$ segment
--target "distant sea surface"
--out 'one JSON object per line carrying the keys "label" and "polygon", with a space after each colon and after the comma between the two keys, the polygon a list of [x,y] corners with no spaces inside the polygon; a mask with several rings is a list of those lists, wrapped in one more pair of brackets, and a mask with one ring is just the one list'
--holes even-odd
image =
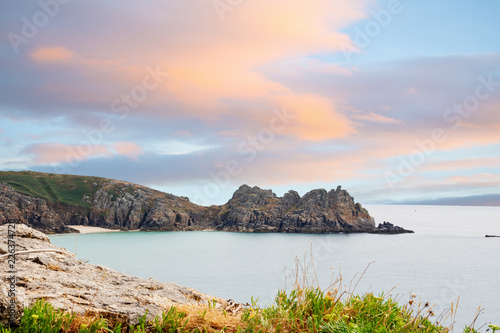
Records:
{"label": "distant sea surface", "polygon": [[344,286],[353,288],[365,269],[369,266],[354,292],[390,293],[398,297],[401,303],[407,302],[413,292],[424,303],[435,304],[434,311],[438,315],[460,297],[456,325],[457,332],[472,322],[479,307],[485,308],[476,323],[476,328],[487,322],[500,323],[500,238],[485,238],[486,234],[500,235],[500,207],[416,206],[365,205],[378,224],[387,221],[415,231],[415,234],[391,235],[356,234],[262,234],[219,232],[122,232],[118,233],[54,235],[50,237],[54,244],[77,254],[78,258],[128,274],[191,287],[210,295],[245,303],[256,297],[262,305],[272,301],[278,290],[292,287],[295,257],[302,263],[309,262],[312,254],[314,267],[309,264],[309,271],[324,289],[342,274]]}

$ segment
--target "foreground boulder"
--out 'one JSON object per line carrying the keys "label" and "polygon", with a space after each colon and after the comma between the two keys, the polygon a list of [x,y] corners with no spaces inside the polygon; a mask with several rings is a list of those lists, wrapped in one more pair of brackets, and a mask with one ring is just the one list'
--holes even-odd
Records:
{"label": "foreground boulder", "polygon": [[[215,300],[218,304],[225,305],[225,301],[201,293],[193,289],[184,287],[171,283],[162,283],[152,279],[143,279],[123,274],[108,268],[84,263],[75,258],[72,254],[52,244],[46,235],[22,224],[16,224],[14,237],[10,238],[10,245],[15,244],[15,252],[35,250],[40,252],[16,255],[16,262],[8,261],[9,244],[8,225],[0,226],[0,264],[8,269],[0,270],[0,323],[5,325],[9,322],[11,310],[15,310],[15,321],[19,321],[23,308],[29,306],[35,301],[42,298],[59,308],[81,314],[87,313],[100,314],[112,323],[120,322],[126,325],[137,324],[139,318],[148,312],[148,320],[153,318],[173,305],[206,303]],[[60,252],[41,252],[43,250]]]}

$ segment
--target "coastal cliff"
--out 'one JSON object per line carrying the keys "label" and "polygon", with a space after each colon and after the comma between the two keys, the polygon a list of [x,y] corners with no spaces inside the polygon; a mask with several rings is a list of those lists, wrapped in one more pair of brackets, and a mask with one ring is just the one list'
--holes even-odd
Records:
{"label": "coastal cliff", "polygon": [[105,178],[47,174],[23,171],[25,172],[0,172],[0,224],[4,224],[10,219],[17,220],[46,233],[60,233],[72,231],[66,225],[82,225],[124,230],[165,231],[212,230],[223,231],[252,232],[325,233],[349,232],[394,233],[411,232],[389,224],[376,228],[374,220],[360,204],[355,202],[353,197],[339,186],[334,190],[327,191],[323,189],[312,190],[301,197],[296,191],[290,191],[282,197],[278,197],[272,191],[246,185],[242,185],[225,205],[205,207],[190,202],[188,198],[176,196],[139,185]]}

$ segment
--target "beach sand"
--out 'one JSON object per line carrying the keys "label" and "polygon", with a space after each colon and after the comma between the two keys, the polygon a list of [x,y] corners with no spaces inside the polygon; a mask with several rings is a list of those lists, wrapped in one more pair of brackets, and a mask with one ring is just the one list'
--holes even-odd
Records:
{"label": "beach sand", "polygon": [[122,230],[115,230],[97,227],[88,226],[74,225],[67,225],[67,227],[77,230],[82,234],[97,233],[119,232]]}

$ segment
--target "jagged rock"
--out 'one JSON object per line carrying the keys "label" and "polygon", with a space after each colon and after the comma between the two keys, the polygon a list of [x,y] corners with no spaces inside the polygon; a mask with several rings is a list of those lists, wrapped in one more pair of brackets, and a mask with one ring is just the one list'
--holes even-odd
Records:
{"label": "jagged rock", "polygon": [[[92,265],[81,262],[72,255],[52,252],[41,252],[16,255],[15,269],[17,273],[12,274],[2,269],[0,273],[0,324],[6,325],[10,318],[9,313],[11,300],[15,299],[16,316],[14,320],[19,321],[23,308],[32,304],[35,300],[43,298],[58,308],[72,311],[78,314],[83,314],[87,311],[100,314],[114,323],[118,321],[126,325],[137,324],[138,318],[142,316],[148,311],[149,320],[175,304],[204,303],[215,299],[221,306],[225,306],[227,302],[221,299],[203,294],[193,289],[184,287],[171,283],[164,283],[151,279],[143,279],[131,276],[100,266]],[[47,236],[22,224],[17,224],[14,240],[16,245],[16,252],[30,250],[50,249],[63,250],[51,244]],[[8,225],[2,225],[0,229],[0,254],[7,254],[7,245]],[[12,275],[15,275],[15,298],[9,297],[9,291]],[[5,256],[0,261],[4,264]]]}
{"label": "jagged rock", "polygon": [[371,231],[370,232],[370,233],[387,234],[395,234],[410,233],[414,233],[414,231],[405,229],[401,227],[393,225],[392,223],[386,222],[384,221],[383,223],[379,224],[377,228]]}
{"label": "jagged rock", "polygon": [[[375,221],[364,208],[339,186],[334,190],[317,189],[306,193],[302,198],[296,191],[290,191],[280,198],[270,190],[242,185],[225,205],[204,207],[191,203],[189,199],[158,191],[142,186],[115,180],[101,179],[96,183],[85,179],[92,187],[91,192],[83,196],[81,205],[50,201],[21,194],[8,185],[0,183],[0,224],[6,223],[8,219],[13,219],[48,233],[59,233],[72,231],[65,225],[85,225],[124,230],[176,231],[185,230],[214,230],[248,232],[326,233],[349,232],[397,233],[403,232],[396,227],[375,228]],[[54,175],[30,173],[40,177],[49,177]],[[72,178],[66,178],[67,183]]]}
{"label": "jagged rock", "polygon": [[376,226],[373,219],[359,204],[355,204],[353,199],[347,192],[339,188],[335,191],[328,192],[323,189],[314,190],[307,193],[301,198],[296,191],[291,191],[279,199],[271,190],[263,190],[258,187],[251,188],[244,184],[234,194],[232,198],[227,204],[228,209],[225,214],[221,214],[222,230],[254,232],[297,232],[320,233],[343,232],[364,232],[372,229]]}

